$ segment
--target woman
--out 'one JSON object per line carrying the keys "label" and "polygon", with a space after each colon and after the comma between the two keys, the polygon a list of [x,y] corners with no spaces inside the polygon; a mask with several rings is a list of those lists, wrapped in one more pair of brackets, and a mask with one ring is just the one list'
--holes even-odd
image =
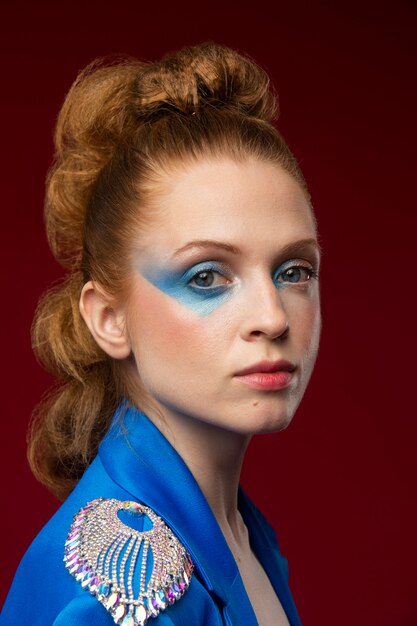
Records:
{"label": "woman", "polygon": [[238,485],[243,458],[252,434],[279,431],[288,425],[302,397],[314,366],[320,333],[319,260],[316,226],[305,183],[293,156],[272,123],[277,105],[265,73],[249,60],[222,46],[206,44],[175,53],[152,65],[129,59],[112,65],[92,64],[77,78],[61,110],[56,129],[56,159],[47,181],[46,222],[51,249],[68,272],[67,281],[44,296],[34,321],[34,346],[43,364],[64,382],[38,410],[28,453],[34,473],[65,502],[35,540],[22,560],[3,611],[0,624],[109,624],[138,625],[154,617],[159,624],[300,625],[288,585],[286,561],[279,551],[274,531]]}

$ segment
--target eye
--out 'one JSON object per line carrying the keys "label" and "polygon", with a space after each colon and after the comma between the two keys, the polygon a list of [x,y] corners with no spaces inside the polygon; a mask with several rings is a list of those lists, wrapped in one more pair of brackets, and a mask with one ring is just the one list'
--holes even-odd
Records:
{"label": "eye", "polygon": [[230,281],[223,275],[219,272],[211,269],[207,269],[198,272],[190,279],[188,284],[195,287],[203,289],[208,288],[212,288],[227,285]]}
{"label": "eye", "polygon": [[284,266],[284,267],[281,266],[275,275],[275,281],[280,284],[304,284],[308,282],[313,278],[317,278],[318,276],[316,271],[311,267],[304,266],[299,264],[293,263],[293,264]]}

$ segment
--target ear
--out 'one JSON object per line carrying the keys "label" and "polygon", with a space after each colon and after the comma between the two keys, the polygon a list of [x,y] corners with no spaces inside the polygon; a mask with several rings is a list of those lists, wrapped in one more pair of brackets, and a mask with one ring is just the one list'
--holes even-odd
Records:
{"label": "ear", "polygon": [[128,357],[132,351],[127,337],[124,312],[122,307],[118,307],[112,298],[103,291],[96,283],[89,281],[84,286],[81,293],[79,304],[80,312],[96,342],[110,357],[117,359],[123,359]]}

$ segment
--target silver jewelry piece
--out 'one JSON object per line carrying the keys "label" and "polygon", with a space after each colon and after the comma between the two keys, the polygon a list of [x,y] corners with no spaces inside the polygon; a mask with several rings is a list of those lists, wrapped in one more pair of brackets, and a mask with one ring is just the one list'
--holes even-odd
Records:
{"label": "silver jewelry piece", "polygon": [[[150,508],[136,502],[99,498],[90,502],[76,514],[65,544],[64,562],[67,569],[81,585],[97,598],[110,613],[117,625],[124,626],[144,626],[150,617],[155,617],[168,606],[181,598],[189,585],[194,566],[186,550],[163,520]],[[118,514],[121,510],[135,517],[146,515],[154,525],[149,530],[139,531],[124,524]]]}

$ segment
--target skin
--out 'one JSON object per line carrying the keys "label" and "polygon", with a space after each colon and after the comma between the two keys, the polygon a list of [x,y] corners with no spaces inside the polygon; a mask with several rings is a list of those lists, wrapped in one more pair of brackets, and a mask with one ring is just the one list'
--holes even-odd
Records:
{"label": "skin", "polygon": [[[226,158],[185,166],[170,177],[147,231],[139,233],[133,243],[131,285],[128,300],[116,304],[95,283],[86,283],[81,297],[80,309],[99,345],[114,358],[129,359],[132,379],[140,382],[152,400],[146,412],[180,454],[191,470],[210,504],[245,579],[261,577],[248,542],[247,530],[237,508],[237,491],[244,454],[252,434],[283,430],[290,422],[307,386],[317,355],[321,323],[318,280],[319,252],[315,223],[308,201],[298,183],[278,165],[251,159],[238,163]],[[237,372],[260,361],[286,359],[296,365],[289,387],[275,391],[254,389],[235,377]],[[232,246],[233,250],[214,245],[194,246],[176,254],[177,250],[196,240],[212,240]],[[259,623],[268,624],[268,612],[263,616],[257,613]]]}

